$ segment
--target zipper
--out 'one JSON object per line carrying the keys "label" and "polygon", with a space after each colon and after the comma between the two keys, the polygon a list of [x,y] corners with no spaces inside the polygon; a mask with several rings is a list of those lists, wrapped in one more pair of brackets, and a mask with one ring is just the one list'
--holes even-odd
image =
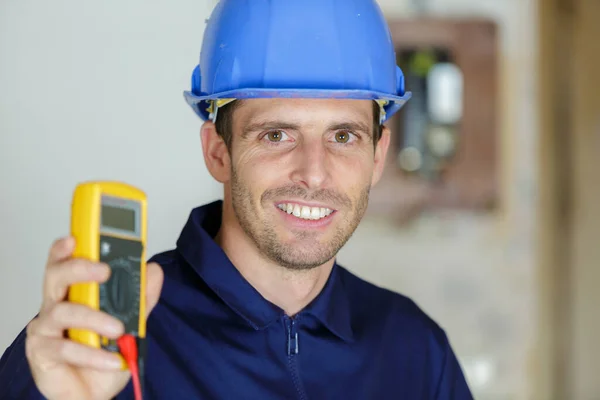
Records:
{"label": "zipper", "polygon": [[298,333],[296,327],[296,321],[293,319],[289,319],[288,324],[288,331],[287,350],[288,356],[297,355],[299,352]]}
{"label": "zipper", "polygon": [[293,318],[286,317],[285,317],[287,332],[287,347],[288,365],[292,378],[293,383],[300,400],[306,400],[307,398],[298,373],[298,368],[297,359],[299,352],[299,344],[297,326],[297,321]]}

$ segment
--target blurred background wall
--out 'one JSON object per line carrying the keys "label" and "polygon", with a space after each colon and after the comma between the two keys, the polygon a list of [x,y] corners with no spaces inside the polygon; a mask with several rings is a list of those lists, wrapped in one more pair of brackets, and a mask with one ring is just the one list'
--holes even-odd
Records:
{"label": "blurred background wall", "polygon": [[[489,175],[492,201],[485,206],[463,202],[439,204],[438,184],[390,164],[383,187],[374,191],[373,207],[339,258],[340,262],[366,279],[410,296],[448,332],[477,399],[600,399],[598,351],[599,260],[600,194],[596,180],[600,169],[600,98],[594,72],[600,70],[598,45],[600,2],[593,0],[379,0],[384,12],[398,33],[404,24],[480,24],[493,27],[493,42],[461,42],[463,47],[488,46],[479,53],[493,52],[493,118],[479,115],[480,120],[468,142],[449,164],[482,154],[480,162],[493,167]],[[0,0],[0,301],[0,349],[6,348],[39,308],[43,270],[48,248],[55,238],[68,233],[71,192],[78,182],[90,179],[120,179],[144,188],[149,196],[149,253],[172,248],[191,207],[221,197],[221,188],[213,182],[203,163],[199,138],[199,122],[184,102],[181,91],[188,88],[191,71],[197,61],[205,21],[216,1],[120,2]],[[465,114],[477,115],[488,89],[467,84],[488,67],[473,60],[465,80]],[[466,193],[488,175],[468,176],[457,187]]]}
{"label": "blurred background wall", "polygon": [[[536,282],[536,216],[539,132],[537,127],[536,70],[536,11],[534,1],[512,0],[462,0],[394,1],[380,1],[391,21],[397,18],[468,20],[488,20],[496,26],[498,64],[496,76],[498,101],[495,124],[483,129],[496,129],[497,172],[498,189],[495,207],[490,210],[467,207],[427,207],[402,225],[386,215],[375,215],[366,219],[340,257],[353,271],[382,285],[408,294],[446,329],[456,349],[477,399],[519,399],[534,398],[531,363],[536,351],[536,343],[538,286]],[[426,201],[427,191],[417,182],[398,195],[406,198],[402,205],[406,211]],[[368,250],[375,242],[378,251]]]}
{"label": "blurred background wall", "polygon": [[541,161],[540,186],[539,265],[542,294],[540,301],[549,311],[542,314],[540,342],[545,343],[548,353],[554,354],[554,360],[549,360],[546,354],[537,361],[549,361],[553,368],[542,381],[547,380],[557,398],[600,399],[599,364],[600,348],[597,344],[600,333],[600,292],[597,288],[600,281],[600,248],[597,243],[600,236],[600,190],[598,185],[600,168],[600,87],[596,75],[600,67],[600,24],[600,2],[595,0],[543,1],[540,5],[539,91],[540,107]]}

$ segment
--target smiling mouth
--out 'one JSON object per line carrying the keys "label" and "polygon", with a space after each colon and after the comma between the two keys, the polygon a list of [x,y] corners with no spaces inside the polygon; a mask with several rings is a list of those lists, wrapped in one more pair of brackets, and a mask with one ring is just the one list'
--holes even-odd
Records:
{"label": "smiling mouth", "polygon": [[281,210],[300,219],[309,220],[318,220],[323,219],[331,215],[335,211],[328,208],[316,207],[302,206],[298,204],[292,203],[283,203],[281,204],[277,204],[277,207]]}

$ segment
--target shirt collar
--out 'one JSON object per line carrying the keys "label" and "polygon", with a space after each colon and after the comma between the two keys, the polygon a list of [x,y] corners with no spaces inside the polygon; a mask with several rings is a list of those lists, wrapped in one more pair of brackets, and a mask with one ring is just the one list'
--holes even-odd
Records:
{"label": "shirt collar", "polygon": [[344,340],[352,342],[354,339],[351,323],[350,303],[343,279],[343,268],[335,262],[331,273],[321,293],[316,297],[314,301],[303,310],[303,313],[311,314],[317,318],[332,332]]}
{"label": "shirt collar", "polygon": [[[263,329],[284,315],[284,311],[264,298],[238,271],[214,239],[220,227],[222,214],[222,201],[218,200],[192,210],[177,242],[177,248],[184,258],[221,300],[243,318],[255,329]],[[303,310],[300,314],[311,314],[319,320],[332,332],[344,340],[351,341],[353,338],[348,297],[344,285],[340,267],[336,263],[323,290],[311,304]]]}

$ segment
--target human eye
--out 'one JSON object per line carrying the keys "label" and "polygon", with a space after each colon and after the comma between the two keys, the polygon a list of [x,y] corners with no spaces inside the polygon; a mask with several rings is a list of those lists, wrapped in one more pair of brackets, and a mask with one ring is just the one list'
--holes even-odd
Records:
{"label": "human eye", "polygon": [[341,131],[336,131],[333,136],[333,141],[337,144],[346,144],[353,143],[356,139],[357,141],[357,135],[350,131],[346,130],[339,130]]}
{"label": "human eye", "polygon": [[276,144],[277,143],[286,141],[290,139],[289,137],[284,131],[280,130],[272,130],[263,135],[263,139],[270,143]]}

